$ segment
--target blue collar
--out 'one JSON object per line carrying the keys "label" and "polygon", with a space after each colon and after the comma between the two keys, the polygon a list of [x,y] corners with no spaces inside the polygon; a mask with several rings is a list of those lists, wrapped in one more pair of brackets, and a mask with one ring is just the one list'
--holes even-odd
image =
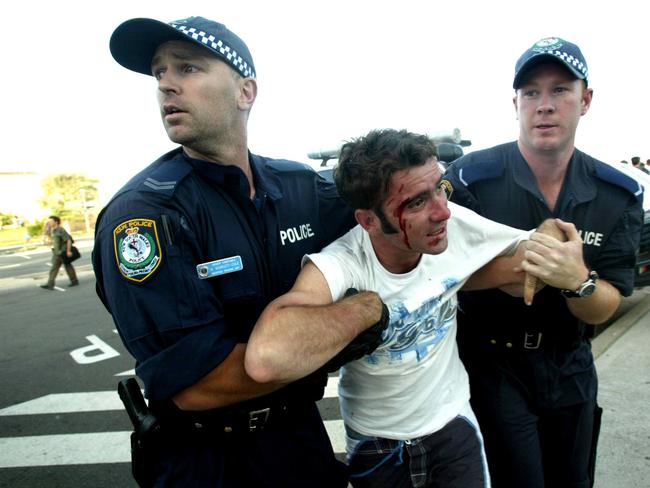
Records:
{"label": "blue collar", "polygon": [[[216,163],[190,158],[183,150],[183,156],[187,162],[191,165],[198,174],[222,187],[227,188],[230,192],[234,192],[248,199],[250,194],[250,189],[248,181],[243,171],[237,166]],[[248,157],[256,187],[256,194],[263,193],[267,194],[275,200],[281,198],[282,194],[278,179],[268,168],[264,159],[249,152]]]}

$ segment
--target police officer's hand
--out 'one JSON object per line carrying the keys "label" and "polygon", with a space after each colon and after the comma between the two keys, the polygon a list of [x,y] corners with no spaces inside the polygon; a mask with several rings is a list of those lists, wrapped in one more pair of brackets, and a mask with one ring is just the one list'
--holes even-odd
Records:
{"label": "police officer's hand", "polygon": [[[335,356],[326,363],[323,367],[326,371],[331,372],[335,371],[349,362],[360,358],[365,355],[370,354],[381,344],[384,330],[388,327],[390,321],[390,317],[388,309],[385,303],[381,302],[382,308],[381,316],[378,322],[361,333],[342,350]],[[351,288],[346,291],[344,296],[348,297],[359,293],[357,289]]]}
{"label": "police officer's hand", "polygon": [[536,232],[532,234],[528,243],[522,268],[528,273],[539,278],[549,285],[561,289],[576,290],[587,278],[589,272],[583,261],[583,243],[574,225],[556,218],[557,226],[563,231],[567,238],[565,243],[547,234]]}

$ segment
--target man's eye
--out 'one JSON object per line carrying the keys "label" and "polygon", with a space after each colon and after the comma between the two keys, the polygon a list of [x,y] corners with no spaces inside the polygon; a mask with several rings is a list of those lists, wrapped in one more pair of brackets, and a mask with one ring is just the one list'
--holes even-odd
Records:
{"label": "man's eye", "polygon": [[193,73],[198,71],[197,67],[193,65],[186,65],[184,68],[184,72],[189,73]]}
{"label": "man's eye", "polygon": [[425,199],[421,197],[417,197],[408,203],[407,208],[410,209],[415,209],[420,207],[424,204],[425,200]]}

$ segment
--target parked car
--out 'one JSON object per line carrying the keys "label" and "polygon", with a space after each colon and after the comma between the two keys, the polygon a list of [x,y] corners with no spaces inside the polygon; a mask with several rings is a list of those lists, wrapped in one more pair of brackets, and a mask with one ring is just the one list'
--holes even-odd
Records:
{"label": "parked car", "polygon": [[650,175],[630,165],[616,162],[618,163],[609,163],[609,164],[632,178],[640,184],[644,188],[644,198],[643,202],[644,216],[644,221],[641,234],[640,246],[637,252],[635,271],[635,287],[639,288],[645,286],[650,285],[650,194],[646,194],[645,191],[650,192]]}
{"label": "parked car", "polygon": [[[462,139],[460,131],[457,127],[449,131],[442,131],[427,134],[433,139],[436,146],[438,154],[438,158],[444,171],[447,165],[460,157],[464,154],[463,148],[471,145],[471,140]],[[321,161],[318,169],[319,173],[332,182],[332,174],[338,158],[340,147],[324,149],[308,153],[308,158]]]}

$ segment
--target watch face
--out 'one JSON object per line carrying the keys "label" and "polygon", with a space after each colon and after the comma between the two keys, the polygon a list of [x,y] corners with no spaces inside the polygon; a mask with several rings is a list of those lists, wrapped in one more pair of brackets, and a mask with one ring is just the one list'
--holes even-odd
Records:
{"label": "watch face", "polygon": [[596,288],[596,284],[593,282],[586,282],[581,288],[577,294],[581,297],[587,297],[593,294]]}

